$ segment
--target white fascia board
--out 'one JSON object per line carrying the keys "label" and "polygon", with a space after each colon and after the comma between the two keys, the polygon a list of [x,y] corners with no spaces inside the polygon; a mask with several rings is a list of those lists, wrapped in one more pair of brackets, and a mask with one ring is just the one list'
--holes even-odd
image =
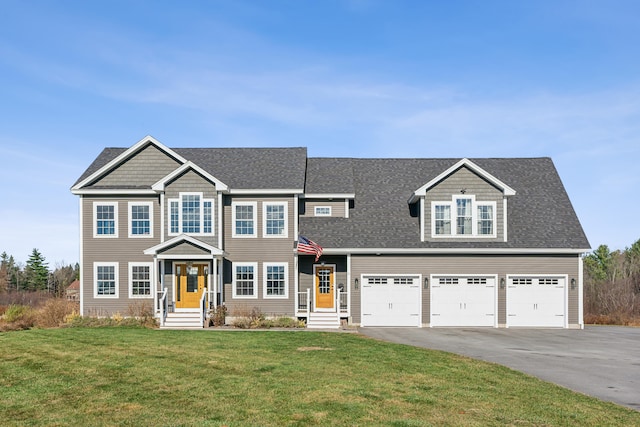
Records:
{"label": "white fascia board", "polygon": [[304,191],[301,189],[230,189],[226,192],[229,194],[242,195],[282,195],[299,194],[303,194]]}
{"label": "white fascia board", "polygon": [[306,199],[355,199],[355,193],[305,193],[302,197]]}
{"label": "white fascia board", "polygon": [[221,181],[216,178],[197,165],[190,161],[188,161],[170,173],[151,186],[154,191],[160,192],[164,191],[167,182],[169,182],[187,170],[191,169],[195,171],[204,177],[208,180],[215,184],[217,190],[222,191],[228,190],[228,186]]}
{"label": "white fascia board", "polygon": [[404,254],[429,254],[433,255],[444,254],[494,254],[507,255],[511,254],[515,255],[528,254],[556,254],[571,255],[569,254],[580,255],[585,253],[585,249],[570,249],[534,248],[530,249],[524,248],[511,249],[505,248],[499,248],[495,249],[489,248],[417,248],[413,249],[409,248],[323,248],[323,254],[330,255],[362,254],[366,255],[370,254],[377,255]]}
{"label": "white fascia board", "polygon": [[[192,244],[195,246],[208,251],[214,256],[224,256],[225,252],[217,247],[213,246],[187,235],[182,234],[145,250],[142,252],[146,255],[157,255],[157,252],[161,250],[181,242],[187,242]],[[180,255],[174,255],[170,257],[180,258]],[[158,255],[159,259],[162,255]]]}
{"label": "white fascia board", "polygon": [[175,158],[181,163],[185,163],[188,161],[167,147],[151,136],[148,135],[142,139],[101,168],[79,183],[73,186],[71,190],[78,190],[101,176],[108,171],[119,165],[127,158],[147,144],[150,143],[167,154]]}
{"label": "white fascia board", "polygon": [[426,195],[426,191],[462,167],[465,166],[497,187],[501,189],[505,196],[512,196],[516,194],[516,191],[474,163],[466,158],[464,158],[415,191],[409,199],[408,203],[410,204],[415,202],[419,196]]}
{"label": "white fascia board", "polygon": [[155,195],[158,193],[156,191],[149,189],[80,189],[76,190],[71,190],[72,194],[77,195]]}

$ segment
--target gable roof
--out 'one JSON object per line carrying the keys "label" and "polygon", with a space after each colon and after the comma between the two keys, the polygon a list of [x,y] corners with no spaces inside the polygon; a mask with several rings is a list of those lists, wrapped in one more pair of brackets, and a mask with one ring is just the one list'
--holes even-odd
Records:
{"label": "gable roof", "polygon": [[[354,172],[354,187],[356,199],[348,218],[300,217],[299,232],[326,248],[377,248],[381,249],[404,248],[408,250],[447,249],[562,249],[585,250],[589,248],[589,244],[553,163],[549,158],[511,158],[506,159],[473,159],[472,162],[500,182],[509,182],[509,186],[515,193],[508,201],[508,223],[509,237],[507,242],[485,241],[420,241],[420,217],[411,213],[411,206],[407,204],[406,194],[433,181],[454,165],[459,163],[458,159],[344,159],[344,167],[350,164]],[[321,181],[323,176],[313,176],[314,180]]]}
{"label": "gable roof", "polygon": [[355,196],[354,181],[354,174],[351,159],[341,158],[309,158],[307,162],[305,188],[305,197],[310,197],[314,196],[321,197],[324,195],[326,197],[340,195],[347,198],[352,198]]}

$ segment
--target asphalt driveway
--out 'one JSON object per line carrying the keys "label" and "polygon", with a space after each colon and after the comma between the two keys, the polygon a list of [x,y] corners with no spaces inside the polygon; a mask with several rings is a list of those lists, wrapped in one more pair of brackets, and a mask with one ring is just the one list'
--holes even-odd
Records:
{"label": "asphalt driveway", "polygon": [[500,364],[576,391],[640,411],[640,328],[597,326],[587,327],[583,330],[551,329],[479,329],[427,328],[359,328],[360,333],[370,337],[392,342],[445,351]]}

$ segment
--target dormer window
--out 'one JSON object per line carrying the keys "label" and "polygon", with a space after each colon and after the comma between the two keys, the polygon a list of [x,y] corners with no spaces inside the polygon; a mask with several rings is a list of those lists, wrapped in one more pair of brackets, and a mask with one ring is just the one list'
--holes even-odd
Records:
{"label": "dormer window", "polygon": [[495,216],[496,206],[496,202],[477,202],[474,195],[464,195],[460,196],[454,195],[451,201],[432,202],[432,237],[436,238],[443,237],[496,237]]}

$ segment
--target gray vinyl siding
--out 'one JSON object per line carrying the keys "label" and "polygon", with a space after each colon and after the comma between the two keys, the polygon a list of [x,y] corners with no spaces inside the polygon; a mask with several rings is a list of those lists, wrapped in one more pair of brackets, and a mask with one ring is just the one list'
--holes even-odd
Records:
{"label": "gray vinyl siding", "polygon": [[[155,245],[160,243],[160,206],[158,197],[124,197],[112,198],[82,197],[82,224],[83,254],[82,279],[83,315],[107,316],[118,313],[126,316],[132,304],[146,301],[153,306],[153,299],[129,299],[128,280],[128,262],[153,262],[153,256],[144,255],[143,251]],[[152,238],[128,238],[128,231],[129,224],[128,209],[130,201],[153,202],[153,223],[154,229]],[[112,202],[118,202],[118,238],[94,238],[94,228],[93,207],[95,201]],[[94,298],[94,266],[96,262],[108,263],[119,262],[118,276],[119,284],[118,298]]]}
{"label": "gray vinyl siding", "polygon": [[[573,278],[578,279],[579,261],[576,255],[559,256],[509,255],[489,255],[485,256],[475,255],[446,256],[410,255],[383,255],[379,256],[353,255],[351,259],[351,312],[354,323],[359,324],[361,320],[361,289],[354,289],[354,281],[357,277],[361,281],[361,274],[421,274],[423,279],[422,300],[422,324],[428,324],[430,317],[430,291],[424,288],[424,280],[434,274],[487,275],[498,275],[498,282],[507,275],[527,274],[534,275],[568,275],[568,282]],[[571,327],[579,324],[579,288],[572,289],[568,284],[568,322]],[[502,326],[506,324],[506,288],[498,288],[498,323]]]}
{"label": "gray vinyl siding", "polygon": [[[494,241],[504,241],[504,208],[503,192],[467,168],[463,167],[427,191],[424,206],[425,222],[425,241],[452,242],[459,242],[465,238],[453,238],[449,239],[441,237],[435,238],[432,237],[432,202],[450,202],[453,195],[462,196],[462,191],[465,191],[464,196],[475,196],[476,202],[496,202],[496,212],[494,212],[494,226],[496,229],[496,238],[471,237],[467,240]],[[451,213],[452,229],[455,225],[455,212],[453,209]]]}
{"label": "gray vinyl siding", "polygon": [[175,236],[169,235],[170,229],[170,205],[169,201],[172,199],[179,199],[180,193],[202,193],[204,199],[210,199],[213,203],[212,221],[213,231],[213,235],[195,235],[197,239],[212,245],[217,246],[218,240],[218,221],[217,219],[220,208],[218,205],[217,192],[214,184],[204,178],[193,170],[187,170],[185,173],[176,178],[165,187],[165,222],[166,226],[165,235],[170,238]]}
{"label": "gray vinyl siding", "polygon": [[305,209],[301,209],[301,216],[306,217],[315,217],[315,206],[327,206],[331,207],[331,217],[339,217],[343,218],[346,217],[345,208],[345,200],[343,199],[338,200],[334,199],[333,200],[325,199],[306,199],[303,204]]}
{"label": "gray vinyl siding", "polygon": [[137,186],[151,186],[176,169],[180,165],[177,161],[158,149],[154,145],[149,145],[137,153],[129,159],[100,179],[91,185],[129,188],[133,183]]}
{"label": "gray vinyl siding", "polygon": [[[294,243],[297,238],[295,234],[294,198],[284,196],[276,197],[224,196],[224,249],[227,254],[224,278],[224,300],[230,316],[239,315],[250,310],[254,307],[259,307],[263,314],[270,316],[284,315],[292,317],[295,313],[295,281],[296,267],[294,261]],[[270,202],[287,202],[288,229],[286,238],[263,238],[263,204]],[[288,298],[263,298],[264,263],[281,263],[288,262]],[[257,298],[233,298],[233,266],[234,262],[252,262],[257,263]],[[256,202],[256,218],[255,223],[256,237],[246,238],[233,238],[234,221],[232,206],[233,201],[244,202]]]}

